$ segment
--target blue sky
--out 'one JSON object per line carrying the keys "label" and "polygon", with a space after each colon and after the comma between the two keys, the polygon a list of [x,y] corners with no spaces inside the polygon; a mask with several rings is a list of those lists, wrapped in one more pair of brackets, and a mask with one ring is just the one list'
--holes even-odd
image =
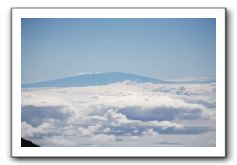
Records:
{"label": "blue sky", "polygon": [[23,18],[22,23],[22,83],[26,83],[57,78],[65,77],[84,72],[105,72],[116,71],[139,74],[145,76],[161,79],[170,79],[188,77],[215,77],[216,67],[216,19],[198,19],[102,19],[66,19]]}

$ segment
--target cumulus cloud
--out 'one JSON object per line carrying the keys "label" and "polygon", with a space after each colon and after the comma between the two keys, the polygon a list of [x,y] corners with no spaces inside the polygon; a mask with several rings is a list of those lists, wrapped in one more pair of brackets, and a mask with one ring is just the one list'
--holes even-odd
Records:
{"label": "cumulus cloud", "polygon": [[147,129],[142,132],[143,135],[147,135],[153,137],[155,137],[159,135],[160,134],[156,132],[152,129]]}
{"label": "cumulus cloud", "polygon": [[[199,146],[215,146],[215,84],[154,84],[148,83],[140,84],[128,81],[123,82],[107,85],[88,87],[54,88],[22,89],[22,114],[21,118],[22,122],[22,136],[32,140],[42,146]],[[192,143],[186,141],[190,136],[199,138],[194,139]],[[199,140],[205,138],[211,138],[204,144]],[[169,137],[168,140],[163,137]]]}
{"label": "cumulus cloud", "polygon": [[110,142],[108,141],[112,142],[110,141],[115,141],[116,139],[114,135],[100,134],[94,136],[93,135],[92,140],[97,141]]}

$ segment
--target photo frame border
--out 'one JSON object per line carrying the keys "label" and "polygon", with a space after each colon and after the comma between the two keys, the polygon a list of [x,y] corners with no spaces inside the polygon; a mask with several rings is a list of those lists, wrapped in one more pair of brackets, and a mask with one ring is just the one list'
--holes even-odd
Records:
{"label": "photo frame border", "polygon": [[[10,38],[11,38],[10,45],[10,69],[11,77],[10,81],[11,85],[10,91],[11,95],[10,101],[11,105],[10,104],[11,109],[10,114],[11,118],[10,120],[11,128],[10,133],[11,131],[11,157],[16,158],[14,157],[37,158],[41,157],[44,158],[48,157],[51,158],[60,158],[58,157],[65,158],[118,158],[226,158],[227,156],[227,142],[228,134],[227,129],[228,131],[227,123],[228,107],[227,103],[228,91],[228,85],[227,87],[228,81],[228,72],[227,68],[228,64],[227,51],[227,9],[224,7],[12,7],[11,10],[11,17],[10,24],[11,29]],[[224,21],[225,25],[225,29],[224,33],[225,43],[224,47],[225,51],[225,61],[224,65],[225,73],[225,97],[224,95],[225,101],[224,99],[225,105],[225,131],[224,129],[225,135],[225,142],[224,146],[225,150],[223,155],[219,156],[187,156],[183,155],[179,156],[105,156],[63,156],[61,155],[57,156],[35,155],[27,155],[29,156],[18,154],[15,152],[16,148],[17,147],[13,145],[13,126],[13,97],[14,93],[13,88],[13,49],[13,21],[13,10],[15,9],[223,9],[224,11],[224,15],[225,19]],[[53,147],[41,147],[46,149],[51,148],[55,148]],[[191,149],[193,147],[186,147]],[[62,147],[57,147],[57,148],[61,148]],[[125,148],[123,147],[118,147],[121,148]],[[171,147],[166,147],[169,148],[173,148]],[[176,147],[179,148],[183,148],[181,147]],[[30,147],[33,148],[35,147]],[[101,147],[96,147],[99,148]],[[109,148],[111,147],[106,147]],[[136,148],[138,147],[133,147]]]}

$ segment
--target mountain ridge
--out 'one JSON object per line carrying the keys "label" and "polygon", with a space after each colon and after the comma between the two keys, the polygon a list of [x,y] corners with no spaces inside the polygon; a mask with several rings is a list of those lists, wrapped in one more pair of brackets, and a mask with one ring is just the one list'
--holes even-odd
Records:
{"label": "mountain ridge", "polygon": [[103,73],[99,72],[101,73],[87,74],[80,75],[50,80],[32,83],[22,85],[22,88],[28,88],[49,87],[80,87],[93,86],[106,85],[114,83],[126,81],[127,80],[139,83],[150,83],[159,84],[157,83],[164,84],[201,84],[210,83],[214,83],[217,81],[214,79],[201,80],[197,80],[177,81],[169,81],[152,78],[139,75],[135,74],[119,72],[105,72]]}
{"label": "mountain ridge", "polygon": [[21,138],[21,147],[39,147],[41,146],[37,145],[30,141],[23,138]]}
{"label": "mountain ridge", "polygon": [[105,85],[113,83],[120,82],[128,80],[133,81],[140,83],[150,82],[153,83],[165,83],[166,81],[161,80],[153,78],[142,76],[135,74],[119,72],[106,72],[104,73],[86,74],[82,75],[74,76],[52,80],[43,81],[39,82],[31,83],[22,85],[22,88],[26,88],[43,87],[81,87],[90,86]]}

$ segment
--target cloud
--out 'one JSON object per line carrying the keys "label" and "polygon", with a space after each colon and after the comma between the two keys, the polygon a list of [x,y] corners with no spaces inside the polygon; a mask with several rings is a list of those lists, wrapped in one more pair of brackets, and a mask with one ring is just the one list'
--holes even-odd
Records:
{"label": "cloud", "polygon": [[147,129],[143,131],[142,134],[143,135],[147,135],[153,137],[155,137],[159,135],[159,133],[154,131],[153,129]]}
{"label": "cloud", "polygon": [[177,143],[173,142],[161,141],[163,142],[159,142],[158,144],[165,145],[173,145],[171,146],[176,145],[181,145],[181,143]]}
{"label": "cloud", "polygon": [[50,135],[51,133],[51,131],[49,131],[53,128],[50,124],[46,123],[43,123],[40,125],[36,127],[34,127],[31,125],[25,122],[23,122],[21,123],[22,129],[22,135],[23,137],[38,138],[44,136]]}
{"label": "cloud", "polygon": [[33,126],[36,126],[41,125],[41,124],[46,122],[49,123],[59,124],[63,122],[67,122],[67,120],[71,114],[67,112],[65,107],[57,106],[53,107],[45,106],[46,107],[37,106],[29,105],[31,106],[26,106],[22,107],[21,120],[30,124]]}
{"label": "cloud", "polygon": [[114,135],[100,134],[93,136],[92,139],[94,141],[103,141],[104,142],[115,141],[116,139]]}
{"label": "cloud", "polygon": [[[142,84],[126,81],[126,82],[90,87],[54,88],[22,89],[22,131],[22,136],[32,140],[42,146],[194,146],[198,145],[205,146],[215,146],[215,84],[156,84],[146,83]],[[195,138],[192,143],[187,141],[191,136],[200,138]],[[207,138],[205,144],[199,141]]]}

